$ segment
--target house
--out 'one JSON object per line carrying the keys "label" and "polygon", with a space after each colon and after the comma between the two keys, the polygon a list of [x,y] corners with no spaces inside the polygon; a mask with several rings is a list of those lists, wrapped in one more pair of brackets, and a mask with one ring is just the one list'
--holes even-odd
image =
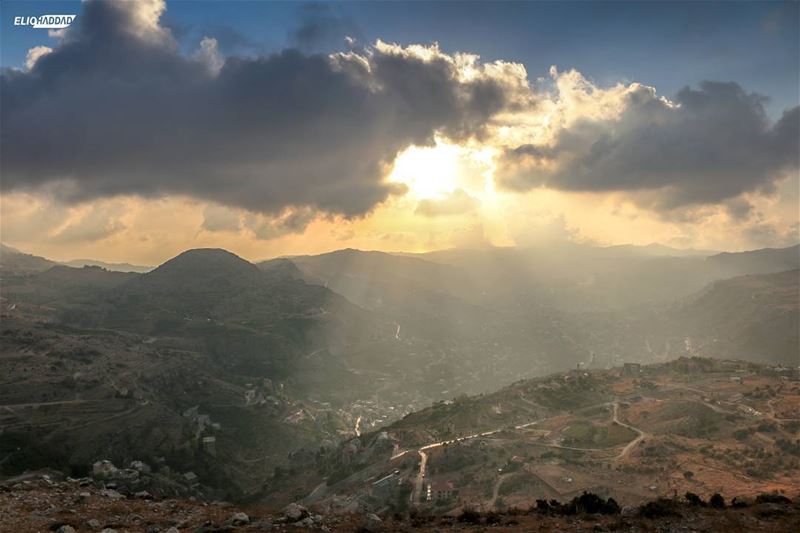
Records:
{"label": "house", "polygon": [[434,481],[428,484],[426,499],[428,501],[448,501],[457,498],[459,492],[451,481]]}
{"label": "house", "polygon": [[213,436],[203,436],[201,442],[202,450],[212,456],[216,456],[216,438]]}
{"label": "house", "polygon": [[624,363],[623,370],[623,375],[630,376],[636,376],[640,375],[641,371],[641,364],[637,363]]}

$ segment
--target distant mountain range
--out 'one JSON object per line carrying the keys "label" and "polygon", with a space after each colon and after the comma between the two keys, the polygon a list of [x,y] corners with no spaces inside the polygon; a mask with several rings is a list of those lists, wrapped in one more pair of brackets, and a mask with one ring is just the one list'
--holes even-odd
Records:
{"label": "distant mountain range", "polygon": [[22,252],[14,248],[0,244],[0,269],[5,272],[14,273],[32,273],[41,272],[59,264],[71,267],[80,268],[86,266],[97,266],[110,271],[143,273],[153,269],[149,266],[134,265],[127,263],[110,263],[88,259],[78,259],[66,262],[59,262]]}
{"label": "distant mountain range", "polygon": [[[222,249],[188,250],[147,273],[113,272],[99,266],[70,267],[4,247],[0,252],[2,337],[0,341],[0,373],[11,384],[0,391],[0,405],[56,404],[49,411],[1,413],[0,424],[14,429],[7,453],[16,468],[55,461],[84,463],[104,456],[123,463],[131,458],[130,442],[154,457],[171,456],[171,462],[198,471],[208,485],[252,496],[295,449],[333,444],[344,436],[384,425],[433,402],[464,394],[488,393],[518,380],[572,368],[606,368],[626,362],[662,362],[682,356],[709,355],[783,364],[796,362],[798,341],[798,247],[711,256],[664,256],[629,247],[601,248],[573,245],[543,249],[450,250],[417,255],[342,250],[327,254],[276,259],[254,264]],[[210,462],[198,451],[203,435],[217,438],[220,462]],[[221,424],[221,430],[196,421],[198,412]],[[16,449],[37,449],[37,454],[18,457]]]}
{"label": "distant mountain range", "polygon": [[79,268],[86,266],[95,266],[103,268],[110,271],[127,272],[145,273],[153,269],[155,267],[149,266],[135,265],[127,263],[110,263],[96,260],[86,259],[77,259],[62,263],[67,266]]}

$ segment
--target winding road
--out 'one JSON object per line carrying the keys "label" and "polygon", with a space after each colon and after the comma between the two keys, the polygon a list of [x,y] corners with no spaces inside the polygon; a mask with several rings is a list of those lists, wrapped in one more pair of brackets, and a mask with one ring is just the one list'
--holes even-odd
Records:
{"label": "winding road", "polygon": [[[463,437],[427,444],[415,450],[404,450],[393,455],[389,460],[393,460],[415,451],[420,457],[419,466],[410,498],[411,503],[418,504],[423,494],[424,482],[428,458],[426,451],[449,444],[457,443],[480,437],[485,437],[498,433],[507,428],[499,428],[493,430],[477,433]],[[612,418],[613,422],[636,433],[637,437],[624,446],[614,460],[618,461],[627,456],[648,434],[643,431],[620,420],[618,416],[619,402],[614,400]],[[556,448],[590,452],[605,451],[612,448],[575,448],[552,444],[541,444],[544,446]],[[545,418],[513,426],[515,430],[522,430],[549,419]],[[491,504],[493,506],[505,475],[499,477],[494,488]],[[608,402],[598,405],[609,406]]]}
{"label": "winding road", "polygon": [[615,459],[616,462],[627,456],[633,448],[635,448],[647,435],[646,433],[639,429],[619,420],[618,413],[619,402],[614,402],[613,407],[613,422],[621,426],[636,432],[638,436],[624,447]]}

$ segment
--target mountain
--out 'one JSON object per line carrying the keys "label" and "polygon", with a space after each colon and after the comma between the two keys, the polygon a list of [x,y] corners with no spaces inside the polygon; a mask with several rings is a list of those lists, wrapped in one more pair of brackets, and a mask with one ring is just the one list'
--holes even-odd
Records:
{"label": "mountain", "polygon": [[748,275],[717,281],[673,310],[670,315],[672,321],[689,340],[692,352],[714,357],[731,357],[766,363],[798,366],[800,356],[800,269],[773,274]]}
{"label": "mountain", "polygon": [[76,259],[63,263],[64,265],[79,268],[86,266],[94,266],[103,268],[110,271],[126,272],[145,273],[153,269],[152,266],[135,265],[127,263],[111,263],[89,259]]}
{"label": "mountain", "polygon": [[15,275],[42,272],[56,265],[62,265],[70,267],[79,268],[86,266],[99,267],[110,271],[143,273],[149,271],[153,267],[134,265],[127,263],[110,263],[89,259],[80,259],[64,262],[58,262],[22,252],[14,248],[0,244],[0,271]]}
{"label": "mountain", "polygon": [[[381,324],[341,296],[321,286],[306,283],[283,268],[260,269],[255,265],[227,251],[218,249],[198,249],[185,252],[147,273],[136,277],[107,293],[102,324],[106,327],[131,331],[146,335],[180,337],[203,343],[205,351],[218,363],[242,373],[253,375],[308,378],[308,386],[316,382],[323,369],[297,374],[298,365],[308,353],[327,351],[341,352],[345,346],[353,345],[383,334],[389,338],[391,325]],[[346,365],[338,356],[320,361],[322,367],[339,376]]]}
{"label": "mountain", "polygon": [[778,272],[800,268],[800,244],[785,248],[766,248],[757,250],[734,253],[721,253],[707,258],[706,262],[730,275],[755,274]]}
{"label": "mountain", "polygon": [[[202,493],[215,498],[240,497],[257,492],[266,478],[297,448],[334,440],[354,427],[345,403],[369,396],[383,384],[363,367],[357,371],[349,367],[350,349],[372,355],[380,352],[380,338],[393,339],[395,329],[378,321],[340,295],[292,276],[290,265],[265,271],[225,250],[189,250],[146,274],[111,272],[98,267],[72,268],[58,265],[42,273],[16,278],[3,285],[3,335],[0,341],[0,370],[7,384],[0,391],[0,405],[42,405],[43,411],[7,410],[0,418],[4,432],[0,452],[8,460],[0,464],[0,475],[38,467],[76,465],[73,475],[81,475],[83,466],[103,458],[127,465],[134,457],[153,463],[165,456],[172,468],[196,472],[203,484]],[[213,456],[201,445],[205,437],[216,441]]]}
{"label": "mountain", "polygon": [[692,256],[708,256],[718,253],[716,252],[707,250],[685,249],[674,248],[657,243],[652,243],[647,245],[615,245],[602,248],[605,251],[616,254],[640,256],[658,257],[669,256],[673,257]]}
{"label": "mountain", "polygon": [[693,294],[714,281],[739,275],[778,272],[800,267],[800,253],[797,247],[709,256],[678,253],[674,255],[662,254],[665,250],[656,245],[656,253],[646,253],[654,247],[635,247],[627,246],[603,248],[572,243],[560,243],[528,248],[493,248],[470,250],[446,250],[419,255],[424,259],[457,267],[469,276],[478,293],[502,306],[520,306],[533,299],[565,311],[606,311],[667,302]]}
{"label": "mountain", "polygon": [[24,275],[33,273],[42,272],[56,265],[57,263],[41,257],[21,252],[14,248],[0,244],[0,275],[6,276],[11,275]]}
{"label": "mountain", "polygon": [[158,267],[138,278],[128,289],[132,291],[159,293],[166,292],[170,294],[194,294],[201,293],[209,295],[229,290],[242,290],[256,285],[264,279],[262,272],[253,264],[225,250],[219,249],[195,249],[186,251],[167,261]]}
{"label": "mountain", "polygon": [[[310,281],[320,283],[345,296],[353,302],[368,308],[379,308],[386,305],[402,304],[402,299],[413,300],[406,292],[411,290],[417,293],[426,292],[434,297],[456,293],[467,288],[467,279],[465,274],[456,268],[427,261],[414,257],[400,256],[381,252],[346,249],[314,256],[299,256],[288,258]],[[263,262],[262,266],[271,262]]]}
{"label": "mountain", "polygon": [[[444,391],[474,392],[490,390],[519,376],[573,366],[589,354],[575,339],[581,331],[570,318],[534,301],[524,309],[512,306],[500,309],[486,299],[480,285],[457,266],[442,264],[415,257],[349,249],[317,256],[289,257],[309,283],[320,283],[373,313],[375,318],[394,325],[394,342],[382,345],[380,358],[370,355],[350,360],[354,367],[380,369],[386,376],[411,376],[425,396],[439,398]],[[264,262],[260,266],[268,267],[272,262]]]}

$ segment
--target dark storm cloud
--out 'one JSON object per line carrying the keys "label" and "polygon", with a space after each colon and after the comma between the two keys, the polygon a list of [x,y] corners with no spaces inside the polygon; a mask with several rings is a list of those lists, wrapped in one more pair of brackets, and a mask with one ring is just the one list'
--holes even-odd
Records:
{"label": "dark storm cloud", "polygon": [[182,56],[168,31],[157,25],[158,2],[85,2],[82,12],[59,46],[27,72],[6,70],[2,75],[3,189],[30,190],[46,186],[68,202],[124,194],[151,196],[183,194],[264,213],[281,213],[290,205],[352,216],[365,213],[397,189],[381,180],[387,164],[407,145],[429,143],[437,130],[455,138],[479,133],[486,122],[506,105],[507,93],[502,80],[483,73],[467,81],[460,79],[453,62],[442,56],[422,58],[397,47],[378,46],[362,54],[314,55],[292,50],[257,58],[229,57],[217,74],[197,56]]}
{"label": "dark storm cloud", "polygon": [[787,171],[798,169],[798,126],[800,122],[800,108],[788,109],[777,122],[771,123],[764,112],[765,97],[747,93],[736,83],[703,82],[699,89],[683,88],[672,103],[657,97],[644,86],[627,94],[624,110],[619,117],[611,120],[579,120],[557,133],[554,142],[546,145],[524,145],[506,151],[499,165],[498,173],[501,183],[510,189],[523,190],[539,186],[576,191],[617,191],[636,192],[659,191],[658,196],[641,195],[653,207],[666,210],[689,205],[715,203],[737,196],[744,192],[771,190],[776,180]]}

